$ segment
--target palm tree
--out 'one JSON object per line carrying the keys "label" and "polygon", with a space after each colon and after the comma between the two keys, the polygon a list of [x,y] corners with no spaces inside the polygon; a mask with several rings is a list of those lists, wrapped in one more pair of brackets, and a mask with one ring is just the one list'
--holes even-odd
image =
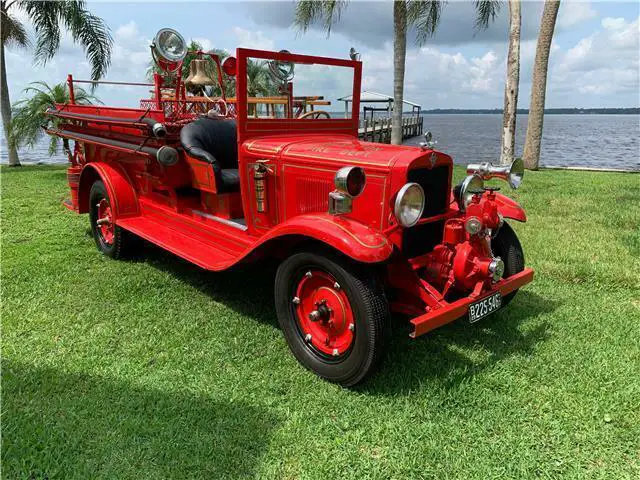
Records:
{"label": "palm tree", "polygon": [[[44,114],[48,108],[54,108],[56,104],[64,104],[69,102],[69,93],[67,83],[62,83],[50,86],[44,82],[34,82],[22,92],[30,97],[17,102],[13,107],[11,127],[11,134],[8,141],[9,145],[15,148],[19,146],[34,146],[44,135],[43,125],[51,124],[56,127],[59,120]],[[79,87],[74,87],[75,100],[76,104],[91,104],[100,100]],[[50,136],[49,155],[57,153],[58,145],[60,138],[56,136]],[[68,155],[70,154],[69,140],[62,139],[64,152]]]}
{"label": "palm tree", "polygon": [[[74,41],[81,44],[92,67],[91,79],[97,80],[105,74],[110,63],[112,39],[108,28],[101,19],[86,10],[84,0],[39,1],[35,0],[0,0],[1,29],[0,42],[0,100],[2,121],[6,138],[10,139],[11,117],[11,109],[6,72],[5,55],[5,46],[28,47],[30,43],[25,27],[14,15],[15,10],[21,10],[27,16],[35,31],[35,46],[34,55],[36,63],[45,64],[54,57],[60,45],[61,27],[69,31]],[[17,149],[9,145],[9,165],[20,166]]]}
{"label": "palm tree", "polygon": [[534,64],[531,95],[523,159],[526,168],[536,170],[538,169],[542,134],[549,58],[551,46],[560,0],[546,0],[543,11]]}
{"label": "palm tree", "polygon": [[[405,69],[407,28],[411,25],[415,27],[418,33],[416,43],[421,46],[434,34],[439,24],[443,7],[447,1],[441,0],[396,0],[393,6],[394,32],[394,106],[392,116],[392,131],[391,144],[398,144],[402,143],[402,117],[404,77]],[[311,24],[317,21],[321,22],[328,36],[332,27],[339,19],[349,0],[326,0],[322,1],[308,0],[300,0],[297,2],[295,23],[302,32],[306,32]],[[499,8],[499,2],[492,0],[476,0],[475,4],[477,13],[476,25],[486,27],[491,19],[494,19]]]}
{"label": "palm tree", "polygon": [[507,61],[507,71],[505,83],[504,105],[503,116],[503,128],[501,144],[501,152],[500,163],[504,165],[510,164],[514,160],[515,150],[515,140],[517,107],[519,88],[520,60],[521,7],[520,0],[508,0],[510,18],[509,23],[509,43]]}
{"label": "palm tree", "polygon": [[272,78],[269,74],[269,71],[266,62],[256,60],[248,59],[246,71],[247,75],[247,95],[252,97],[261,96],[269,96],[277,93],[277,87],[273,82]]}

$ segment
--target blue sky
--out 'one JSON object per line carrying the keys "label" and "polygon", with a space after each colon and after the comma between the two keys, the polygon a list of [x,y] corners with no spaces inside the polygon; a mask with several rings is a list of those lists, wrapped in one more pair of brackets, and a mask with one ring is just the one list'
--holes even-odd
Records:
{"label": "blue sky", "polygon": [[[329,38],[317,26],[301,36],[292,26],[294,2],[97,2],[89,1],[89,8],[104,19],[111,29],[115,42],[112,66],[106,79],[142,81],[149,56],[148,45],[158,29],[167,26],[177,29],[188,39],[197,39],[207,48],[216,47],[232,51],[239,46],[290,51],[328,56],[346,57],[350,46],[362,53],[364,89],[392,94],[392,5],[388,2],[351,2]],[[640,4],[636,2],[578,2],[562,0],[550,64],[548,107],[567,107],[640,106]],[[507,6],[503,6],[500,16],[486,32],[474,31],[474,2],[449,2],[445,7],[438,33],[420,48],[410,33],[406,71],[406,98],[422,104],[424,108],[493,108],[502,106],[503,96],[507,31]],[[67,73],[72,72],[76,78],[87,78],[89,70],[80,48],[64,37],[59,55],[46,66],[33,66],[29,53],[17,50],[8,51],[7,64],[11,96],[16,100],[29,81],[42,80],[52,83],[63,81]],[[528,107],[531,71],[542,4],[538,2],[523,2],[520,107]],[[96,93],[107,104],[136,105],[139,98],[147,95],[145,89],[101,86]],[[347,92],[330,92],[335,98]]]}

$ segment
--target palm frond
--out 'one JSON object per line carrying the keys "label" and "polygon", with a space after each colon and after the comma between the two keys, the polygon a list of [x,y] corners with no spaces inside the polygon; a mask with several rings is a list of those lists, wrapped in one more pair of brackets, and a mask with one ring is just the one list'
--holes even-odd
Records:
{"label": "palm frond", "polygon": [[299,0],[296,6],[296,13],[294,23],[300,31],[304,33],[309,29],[310,25],[318,21],[322,23],[324,29],[329,36],[334,24],[338,22],[344,9],[348,5],[348,0]]}
{"label": "palm frond", "polygon": [[416,43],[420,45],[424,44],[428,38],[433,36],[440,22],[442,10],[446,3],[444,0],[427,0],[425,1],[409,1],[407,7],[407,24],[415,26],[417,32]]}
{"label": "palm frond", "polygon": [[0,18],[0,32],[2,43],[9,46],[28,47],[30,42],[26,30],[21,22],[7,12],[2,10]]}
{"label": "palm frond", "polygon": [[44,64],[54,56],[60,45],[61,32],[60,27],[62,26],[69,30],[74,40],[84,47],[85,54],[92,67],[92,79],[96,80],[104,76],[110,64],[110,59],[113,41],[109,29],[100,18],[87,11],[83,0],[42,1],[32,0],[24,0],[20,4],[29,17],[36,31],[36,42],[34,54],[36,62]]}
{"label": "palm frond", "polygon": [[475,27],[479,30],[488,28],[490,21],[493,22],[500,11],[502,1],[498,0],[476,0],[475,3],[476,14]]}
{"label": "palm frond", "polygon": [[111,61],[111,54],[113,41],[108,26],[98,17],[92,14],[84,8],[84,2],[80,1],[67,1],[64,8],[61,11],[61,20],[69,30],[74,39],[84,47],[85,54],[92,67],[91,79],[97,80],[105,75]]}
{"label": "palm frond", "polygon": [[34,55],[36,62],[44,64],[54,56],[59,47],[61,34],[58,22],[60,12],[64,2],[45,2],[34,0],[24,0],[20,5],[28,16],[36,32],[36,41]]}

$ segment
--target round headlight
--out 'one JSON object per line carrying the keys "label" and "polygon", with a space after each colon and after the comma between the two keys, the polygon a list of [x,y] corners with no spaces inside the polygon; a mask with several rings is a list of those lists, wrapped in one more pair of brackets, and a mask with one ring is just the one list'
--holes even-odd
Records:
{"label": "round headlight", "polygon": [[474,194],[483,190],[484,188],[484,182],[480,176],[475,174],[467,176],[461,185],[460,190],[458,201],[459,207],[461,211],[464,211],[466,207],[470,204]]}
{"label": "round headlight", "polygon": [[179,62],[184,59],[187,53],[187,46],[183,37],[175,30],[168,28],[162,28],[155,36],[153,44],[153,48],[160,59],[173,63]]}
{"label": "round headlight", "polygon": [[353,197],[357,196],[363,191],[366,181],[366,176],[364,170],[360,167],[343,167],[337,171],[334,180],[335,185],[337,190],[348,194]]}
{"label": "round headlight", "polygon": [[396,198],[394,210],[395,216],[399,223],[404,227],[410,227],[416,224],[422,215],[425,204],[425,195],[421,186],[416,183],[407,183],[399,191]]}

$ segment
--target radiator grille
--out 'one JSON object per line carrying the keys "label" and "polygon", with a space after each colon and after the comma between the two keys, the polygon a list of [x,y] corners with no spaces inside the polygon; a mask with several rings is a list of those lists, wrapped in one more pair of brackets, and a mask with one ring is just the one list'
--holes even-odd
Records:
{"label": "radiator grille", "polygon": [[443,165],[432,169],[422,168],[410,170],[408,174],[408,182],[414,182],[421,185],[425,193],[426,199],[426,203],[422,218],[428,218],[443,213],[447,210],[449,199],[449,166]]}
{"label": "radiator grille", "polygon": [[[449,204],[449,182],[450,170],[448,165],[441,165],[432,169],[420,168],[408,171],[408,182],[414,182],[421,185],[425,193],[426,203],[422,218],[429,218],[446,212]],[[429,252],[438,244],[442,242],[444,223],[444,219],[433,222],[409,228],[404,231],[402,243],[403,254],[409,259]]]}

